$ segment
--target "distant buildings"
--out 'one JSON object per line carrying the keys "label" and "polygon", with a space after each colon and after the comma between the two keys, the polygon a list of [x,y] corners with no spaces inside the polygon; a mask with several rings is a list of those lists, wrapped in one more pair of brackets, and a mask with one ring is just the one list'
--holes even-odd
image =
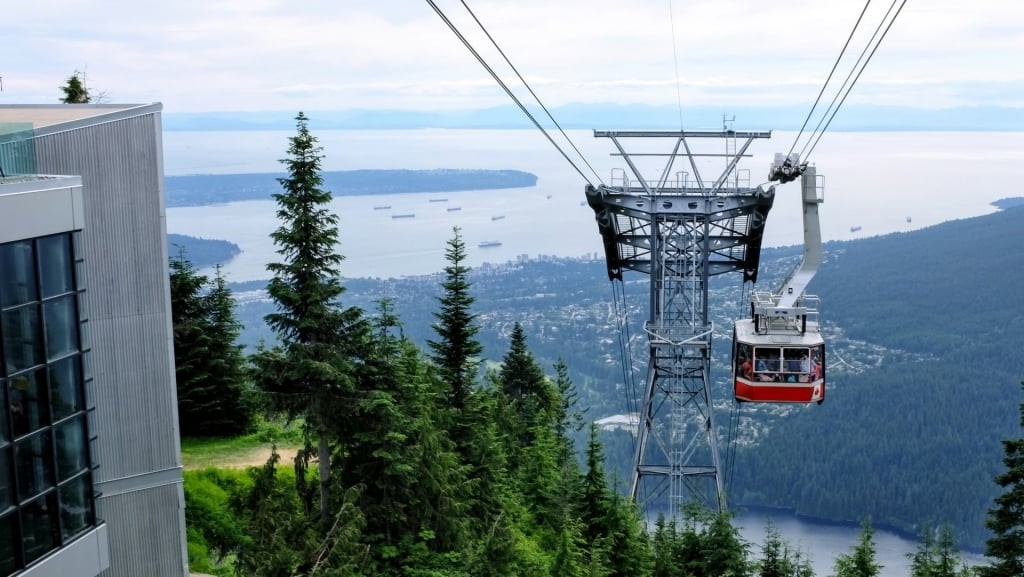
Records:
{"label": "distant buildings", "polygon": [[177,419],[168,280],[160,104],[137,106],[92,105],[0,106],[0,392],[0,575],[81,577],[108,576],[180,577],[187,574],[182,480]]}
{"label": "distant buildings", "polygon": [[613,415],[594,421],[598,428],[606,431],[621,430],[628,431],[635,434],[640,421],[638,413],[621,414]]}

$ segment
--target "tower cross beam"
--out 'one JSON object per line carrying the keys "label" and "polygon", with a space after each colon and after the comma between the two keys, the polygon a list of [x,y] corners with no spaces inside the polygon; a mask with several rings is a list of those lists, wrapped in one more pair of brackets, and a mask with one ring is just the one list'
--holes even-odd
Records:
{"label": "tower cross beam", "polygon": [[[632,270],[651,275],[649,315],[644,326],[648,336],[648,369],[641,400],[630,488],[632,497],[647,508],[654,506],[664,510],[666,504],[653,502],[667,494],[670,513],[688,501],[703,501],[724,510],[725,504],[710,385],[711,327],[708,312],[708,277],[731,272],[743,272],[745,280],[756,280],[764,224],[774,201],[774,189],[739,187],[739,178],[731,178],[754,139],[769,138],[772,132],[722,131],[594,131],[595,137],[609,138],[635,180],[623,178],[620,185],[588,186],[585,191],[605,247],[609,278],[622,281],[623,270]],[[699,155],[725,159],[724,169],[711,186],[705,186],[696,159]],[[667,186],[674,161],[685,156],[696,181],[696,188],[684,180],[676,186]],[[651,139],[670,148],[666,153],[644,151],[632,154],[622,142],[629,139]],[[656,180],[645,179],[637,163],[643,157],[668,157]],[[709,154],[692,148],[690,140],[704,144],[724,143],[725,154]],[[736,148],[736,139],[743,139],[742,145]]]}

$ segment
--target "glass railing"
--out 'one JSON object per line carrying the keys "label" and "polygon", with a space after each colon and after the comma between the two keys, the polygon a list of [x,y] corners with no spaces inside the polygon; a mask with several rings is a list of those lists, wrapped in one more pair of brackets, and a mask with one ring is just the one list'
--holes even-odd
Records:
{"label": "glass railing", "polygon": [[34,139],[35,133],[32,123],[0,123],[0,177],[10,178],[18,176],[38,174]]}

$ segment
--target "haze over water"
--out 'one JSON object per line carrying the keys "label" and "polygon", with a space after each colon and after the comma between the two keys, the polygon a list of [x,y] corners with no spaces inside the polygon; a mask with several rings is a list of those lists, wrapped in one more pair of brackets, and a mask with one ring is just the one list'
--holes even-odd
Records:
{"label": "haze over water", "polygon": [[[468,248],[470,265],[511,260],[521,255],[604,256],[591,208],[582,205],[585,180],[537,130],[458,130],[314,131],[325,151],[324,170],[469,168],[525,170],[539,176],[536,188],[335,198],[331,207],[339,216],[344,277],[386,277],[437,273],[444,267],[444,248],[454,226],[461,226]],[[826,133],[810,159],[826,179],[821,217],[824,240],[844,240],[913,229],[992,212],[991,201],[1014,195],[1015,169],[1024,158],[1024,133],[925,132],[853,133]],[[168,132],[163,135],[166,175],[280,172],[290,131],[248,131],[244,132]],[[268,235],[277,226],[274,201],[251,201],[221,205],[168,209],[168,232],[235,241],[244,252],[224,268],[230,281],[267,279],[264,265],[278,258]],[[766,229],[765,246],[793,245],[802,242],[798,182],[780,187]],[[608,139],[580,130],[567,132],[604,182],[611,182],[612,168],[627,168]],[[775,151],[787,152],[796,134],[777,131],[770,140],[755,140],[741,166],[750,170],[750,184],[762,183]],[[664,168],[664,158],[637,158],[645,177],[655,180]],[[698,167],[706,182],[721,174],[722,159],[704,160]],[[629,151],[670,152],[672,141],[655,145],[622,141]],[[563,143],[563,147],[591,181],[598,179]],[[478,249],[478,242],[500,240],[501,247]],[[394,213],[416,213],[413,219],[391,219]],[[679,162],[669,173],[681,170],[693,171]],[[391,210],[373,210],[375,205],[391,205]],[[448,202],[429,202],[444,197]]]}

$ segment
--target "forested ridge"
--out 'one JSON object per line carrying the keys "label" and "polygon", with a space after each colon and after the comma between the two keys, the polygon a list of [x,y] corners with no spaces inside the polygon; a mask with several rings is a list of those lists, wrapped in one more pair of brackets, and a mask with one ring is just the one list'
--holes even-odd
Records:
{"label": "forested ridge", "polygon": [[988,535],[983,519],[998,489],[991,479],[1002,469],[1000,441],[1020,431],[1016,419],[1024,361],[1024,240],[1021,225],[1024,208],[1019,206],[986,216],[955,221],[918,231],[828,245],[827,261],[810,289],[822,297],[827,325],[826,337],[838,335],[917,355],[881,357],[878,366],[860,373],[846,373],[831,380],[827,402],[779,420],[762,444],[738,454],[733,492],[741,502],[791,507],[803,514],[821,518],[854,521],[868,513],[877,522],[913,532],[926,523],[950,522],[957,528],[963,544],[980,549]]}
{"label": "forested ridge", "polygon": [[[783,507],[817,518],[857,523],[867,513],[878,523],[914,534],[926,523],[952,522],[962,543],[978,550],[988,535],[982,520],[998,489],[991,479],[1001,468],[1001,441],[1014,433],[1024,344],[1024,290],[1024,238],[1019,231],[1022,209],[1013,208],[990,215],[950,222],[917,231],[826,245],[826,261],[809,289],[822,297],[826,340],[832,354],[828,400],[820,406],[794,408],[782,418],[747,404],[739,409],[742,422],[769,430],[757,445],[738,451],[730,476],[731,503],[738,505]],[[567,260],[529,262],[473,272],[481,321],[480,339],[487,359],[501,358],[510,324],[518,319],[531,334],[531,348],[544,366],[564,358],[590,420],[626,411],[618,330],[614,323],[612,294],[602,263]],[[422,343],[429,337],[430,316],[437,289],[432,279],[347,279],[350,301],[368,306],[387,291],[412,341]],[[715,343],[713,370],[723,447],[728,446],[729,396],[727,377],[729,343],[724,330]],[[646,277],[627,274],[625,290],[630,304],[634,362],[646,358],[641,324],[646,314]],[[737,279],[714,278],[711,308],[718,326],[729,326],[740,310]],[[790,247],[763,251],[761,286],[771,286],[797,262],[800,250]],[[246,301],[239,309],[245,343],[268,337],[259,318],[268,310],[266,303]],[[632,457],[628,434],[604,433],[610,466],[625,477]],[[234,285],[237,292],[260,287],[260,283]],[[856,371],[845,368],[842,361],[859,365]]]}
{"label": "forested ridge", "polygon": [[[537,176],[532,173],[516,170],[454,169],[410,170],[406,169],[361,169],[363,170],[326,171],[322,173],[324,187],[336,196],[442,192],[529,187],[536,185]],[[269,200],[280,188],[277,179],[282,177],[284,173],[246,173],[238,174],[165,176],[166,202],[168,207],[200,206],[250,200]]]}
{"label": "forested ridge", "polygon": [[201,269],[211,267],[220,264],[224,264],[239,254],[241,250],[237,244],[228,241],[202,238],[179,234],[169,233],[167,238],[170,256],[184,253],[193,266]]}

